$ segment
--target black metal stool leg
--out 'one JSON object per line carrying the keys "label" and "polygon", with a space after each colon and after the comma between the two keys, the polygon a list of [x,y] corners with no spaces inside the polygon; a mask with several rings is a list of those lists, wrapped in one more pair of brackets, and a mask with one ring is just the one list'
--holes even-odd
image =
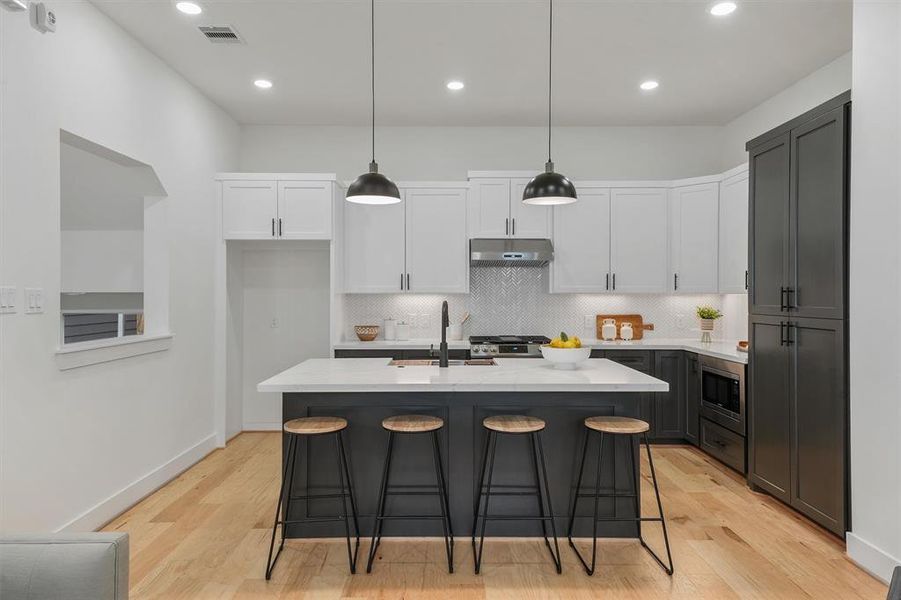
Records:
{"label": "black metal stool leg", "polygon": [[342,513],[345,530],[349,566],[351,574],[355,573],[356,554],[352,550],[350,531],[350,516],[348,513],[347,498],[348,492],[345,486],[345,474],[349,477],[349,473],[345,473],[340,437],[340,432],[335,432],[336,463],[339,483]]}
{"label": "black metal stool leg", "polygon": [[570,547],[575,547],[572,538],[576,513],[581,487],[590,436],[590,430],[585,430],[585,440],[583,446],[583,450],[578,473],[569,522],[567,535]]}
{"label": "black metal stool leg", "polygon": [[[488,519],[491,488],[494,464],[496,452],[497,436],[494,432],[489,432],[490,450],[488,458],[487,479],[485,495],[485,504],[484,513],[481,515],[482,521],[480,532],[480,539],[477,553],[474,549],[475,575],[480,573],[481,562],[483,551],[486,524]],[[478,492],[481,494],[481,487]],[[477,522],[474,525],[474,529]]]}
{"label": "black metal stool leg", "polygon": [[[288,509],[290,505],[290,497],[291,491],[290,486],[285,485],[290,471],[293,484],[293,469],[296,453],[297,435],[289,435],[289,442],[286,454],[285,466],[279,492],[266,568],[265,575],[266,580],[270,579],[276,562],[279,557],[284,545],[284,530],[286,525],[282,523],[281,541],[278,549],[273,559],[273,554],[276,532],[280,522],[287,519]],[[285,506],[285,519],[280,519],[283,503]],[[287,487],[287,499],[286,496],[286,487]]]}
{"label": "black metal stool leg", "polygon": [[[532,462],[534,471],[536,488],[540,490],[541,480],[539,473],[539,469],[537,447],[535,439],[537,434],[532,432],[529,436]],[[547,547],[550,551],[550,543],[547,531],[547,523],[545,520],[546,514],[544,508],[544,504],[540,493],[535,496],[538,502],[539,515],[541,519],[542,534]]]}
{"label": "black metal stool leg", "polygon": [[339,448],[347,485],[349,498],[352,514],[356,539],[354,551],[353,562],[355,568],[360,542],[360,529],[354,488],[348,464],[347,455],[343,439],[343,432],[338,432],[338,436]]}
{"label": "black metal stool leg", "polygon": [[483,488],[492,436],[490,429],[487,433],[484,446],[484,450],[482,454],[482,461],[480,462],[479,475],[475,488],[473,514],[473,521],[471,535],[472,548],[474,553],[476,548],[476,535],[479,511],[481,503],[482,489]]}
{"label": "black metal stool leg", "polygon": [[[554,541],[554,551],[551,552],[556,568],[558,574],[562,574],[562,564],[557,535],[556,526],[552,504],[547,473],[545,457],[540,433],[536,433],[537,444],[541,468],[544,479],[544,490],[548,509],[547,513],[550,518],[551,529]],[[486,514],[487,512],[487,502],[486,504]],[[548,548],[550,551],[550,546],[548,543]],[[540,495],[540,487],[539,489],[539,497]]]}
{"label": "black metal stool leg", "polygon": [[374,519],[372,536],[366,572],[371,574],[372,566],[381,537],[382,527],[384,513],[387,494],[387,488],[390,466],[393,450],[394,432],[389,430],[386,455],[379,495],[377,513]]}
{"label": "black metal stool leg", "polygon": [[662,562],[658,556],[646,543],[640,536],[641,543],[655,559],[670,577],[674,571],[665,519],[660,498],[659,490],[649,444],[646,431],[644,437],[652,480],[658,509],[659,517],[662,527],[667,556],[668,566]]}
{"label": "black metal stool leg", "polygon": [[441,456],[437,430],[432,432],[433,450],[433,454],[436,470],[436,474],[439,490],[439,502],[441,506],[442,520],[449,573],[454,573],[453,556],[453,533],[450,516],[448,497]]}

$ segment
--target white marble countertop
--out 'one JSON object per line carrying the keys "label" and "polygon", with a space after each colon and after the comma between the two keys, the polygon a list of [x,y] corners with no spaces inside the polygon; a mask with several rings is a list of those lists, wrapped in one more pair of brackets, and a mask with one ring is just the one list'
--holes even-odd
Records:
{"label": "white marble countertop", "polygon": [[543,359],[498,359],[496,366],[453,366],[443,369],[436,366],[409,366],[401,368],[389,365],[389,358],[352,358],[348,359],[309,359],[258,384],[257,390],[262,392],[539,392],[664,392],[669,390],[668,383],[607,359],[589,359],[573,370],[559,370]]}
{"label": "white marble countertop", "polygon": [[[622,341],[611,342],[581,337],[582,344],[594,348],[611,350],[615,349],[658,350],[683,350],[744,364],[748,362],[748,354],[737,350],[737,340],[716,340],[710,343],[703,343],[695,338],[656,338],[650,337],[642,340],[626,342]],[[345,341],[335,344],[334,349],[358,350],[369,349],[429,349],[433,343],[436,349],[441,340],[417,339],[402,341],[389,341],[378,339],[371,342]],[[470,349],[468,340],[448,341],[449,349]]]}

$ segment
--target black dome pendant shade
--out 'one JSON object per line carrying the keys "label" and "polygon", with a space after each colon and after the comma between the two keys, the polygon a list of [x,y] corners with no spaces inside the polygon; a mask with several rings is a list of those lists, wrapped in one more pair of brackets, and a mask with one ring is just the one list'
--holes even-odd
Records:
{"label": "black dome pendant shade", "polygon": [[382,174],[378,173],[378,165],[374,161],[370,163],[370,171],[361,175],[355,179],[347,189],[346,199],[351,202],[363,204],[394,204],[400,202],[400,194],[396,185],[388,178]]}
{"label": "black dome pendant shade", "polygon": [[396,185],[384,175],[378,172],[378,165],[375,159],[375,74],[374,67],[375,63],[374,52],[374,0],[371,0],[371,90],[372,124],[371,138],[372,142],[372,159],[369,165],[369,171],[357,177],[347,190],[346,197],[347,201],[360,204],[379,205],[395,204],[401,202],[400,193]]}
{"label": "black dome pendant shade", "polygon": [[577,194],[575,186],[567,177],[554,171],[554,164],[551,158],[551,119],[552,79],[553,7],[553,0],[549,0],[549,35],[548,90],[548,158],[545,168],[545,172],[533,177],[524,188],[522,203],[532,205],[562,205],[577,202]]}
{"label": "black dome pendant shade", "polygon": [[561,174],[554,172],[554,165],[549,161],[546,165],[546,171],[532,178],[524,189],[522,203],[534,205],[559,205],[577,202],[577,195],[575,186],[568,178]]}

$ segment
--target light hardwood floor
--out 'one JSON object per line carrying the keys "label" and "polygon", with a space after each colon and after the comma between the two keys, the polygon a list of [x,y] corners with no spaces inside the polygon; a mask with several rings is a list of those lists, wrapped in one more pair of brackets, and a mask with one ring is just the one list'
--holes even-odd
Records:
{"label": "light hardwood floor", "polygon": [[[842,543],[769,497],[750,492],[740,477],[693,448],[680,446],[652,447],[669,525],[676,573],[669,579],[635,541],[601,541],[596,576],[587,577],[569,548],[563,542],[564,574],[557,576],[542,544],[534,541],[499,540],[487,542],[481,576],[474,576],[468,538],[458,539],[455,575],[447,575],[441,543],[436,540],[384,540],[373,574],[348,575],[344,540],[289,540],[269,583],[262,577],[279,479],[279,433],[243,433],[105,527],[108,531],[127,531],[131,537],[131,593],[133,598],[494,598],[706,598],[717,599],[734,598],[885,598],[886,587],[847,560]],[[363,572],[368,543],[362,543],[358,565]],[[648,531],[650,544],[660,544],[661,535]],[[644,486],[650,486],[646,464],[642,465]],[[654,495],[645,487],[646,501]]]}

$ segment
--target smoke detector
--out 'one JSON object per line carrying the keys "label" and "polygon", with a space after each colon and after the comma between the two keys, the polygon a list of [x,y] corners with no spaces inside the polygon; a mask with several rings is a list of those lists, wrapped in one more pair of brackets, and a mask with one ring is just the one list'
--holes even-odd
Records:
{"label": "smoke detector", "polygon": [[226,25],[218,26],[199,26],[198,29],[210,42],[218,44],[242,44],[245,42],[238,33],[232,26]]}

